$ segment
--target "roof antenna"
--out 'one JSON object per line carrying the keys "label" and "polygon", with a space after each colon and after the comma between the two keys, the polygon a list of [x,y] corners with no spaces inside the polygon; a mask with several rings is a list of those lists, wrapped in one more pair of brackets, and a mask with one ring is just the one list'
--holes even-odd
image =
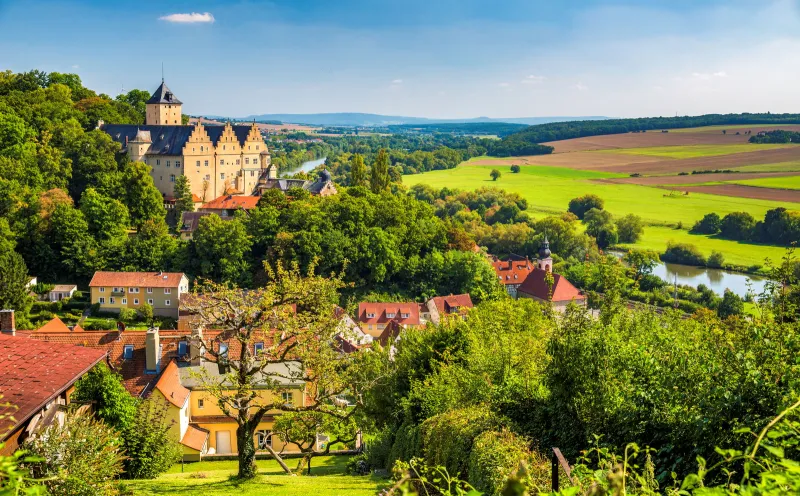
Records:
{"label": "roof antenna", "polygon": [[162,85],[164,82],[164,64],[162,60]]}

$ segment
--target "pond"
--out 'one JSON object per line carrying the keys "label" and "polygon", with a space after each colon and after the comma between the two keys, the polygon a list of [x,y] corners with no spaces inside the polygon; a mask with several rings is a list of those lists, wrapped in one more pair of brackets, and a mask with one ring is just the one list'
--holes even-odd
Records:
{"label": "pond", "polygon": [[317,167],[325,163],[327,157],[323,157],[321,158],[304,162],[298,167],[284,172],[284,175],[292,175],[302,171],[303,172],[310,172]]}
{"label": "pond", "polygon": [[[768,279],[763,277],[717,269],[659,262],[652,273],[671,284],[675,282],[676,278],[679,285],[697,286],[703,284],[719,295],[723,295],[726,288],[743,298],[749,290],[756,294],[762,292]],[[612,252],[615,256],[622,257],[625,253],[619,252]]]}

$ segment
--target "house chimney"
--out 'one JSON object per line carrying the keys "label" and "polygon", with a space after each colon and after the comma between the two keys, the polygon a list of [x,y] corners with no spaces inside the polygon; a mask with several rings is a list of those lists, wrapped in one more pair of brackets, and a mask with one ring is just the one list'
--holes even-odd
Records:
{"label": "house chimney", "polygon": [[0,333],[5,335],[9,335],[14,336],[16,331],[15,324],[15,311],[12,309],[5,309],[0,311]]}
{"label": "house chimney", "polygon": [[159,329],[156,327],[148,329],[146,336],[146,372],[151,373],[157,373],[160,369],[160,344]]}
{"label": "house chimney", "polygon": [[192,366],[200,366],[203,353],[202,327],[192,328],[192,332],[190,344],[190,362]]}

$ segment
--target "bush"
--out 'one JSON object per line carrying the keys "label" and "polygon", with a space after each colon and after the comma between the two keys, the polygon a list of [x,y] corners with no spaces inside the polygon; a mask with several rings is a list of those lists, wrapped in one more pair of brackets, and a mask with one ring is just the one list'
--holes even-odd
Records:
{"label": "bush", "polygon": [[138,313],[141,319],[145,322],[152,323],[154,315],[153,308],[149,303],[144,303],[138,308]]}
{"label": "bush", "polygon": [[88,403],[93,402],[94,414],[109,425],[122,431],[132,422],[136,413],[136,401],[123,386],[121,375],[109,369],[107,365],[102,362],[93,368],[76,383],[72,401],[78,403],[83,402]]}
{"label": "bush", "polygon": [[495,181],[501,177],[501,173],[499,170],[495,169],[493,169],[490,173],[490,177],[491,177],[493,181]]}
{"label": "bush", "polygon": [[731,316],[740,315],[744,313],[744,303],[741,297],[740,297],[731,291],[726,289],[723,296],[722,300],[718,306],[717,313],[720,318],[725,318]]}
{"label": "bush", "polygon": [[502,431],[485,431],[476,437],[469,456],[468,473],[467,481],[477,489],[491,495],[499,494],[504,485],[506,479],[518,469],[520,462],[525,461],[530,457],[526,441],[504,428]]}
{"label": "bush", "polygon": [[135,310],[131,308],[121,308],[119,312],[119,320],[126,323],[131,323],[135,321],[137,317],[137,314]]}
{"label": "bush", "polygon": [[714,213],[707,214],[691,228],[690,233],[697,234],[716,234],[720,232],[721,220],[718,214]]}
{"label": "bush", "polygon": [[583,219],[585,214],[590,210],[593,209],[603,210],[604,206],[604,201],[596,195],[592,194],[588,194],[586,195],[572,199],[569,203],[568,211],[574,213],[579,219]]}
{"label": "bush", "polygon": [[723,218],[720,225],[720,232],[721,236],[727,239],[743,241],[748,240],[753,238],[756,221],[748,212],[732,212]]}
{"label": "bush", "polygon": [[639,280],[639,287],[642,291],[649,292],[664,287],[667,283],[659,277],[652,274],[644,274]]}
{"label": "bush", "polygon": [[498,428],[500,423],[486,405],[479,405],[439,414],[426,420],[420,425],[420,435],[423,454],[428,465],[445,467],[450,475],[458,477],[464,476],[467,472],[470,454],[474,440],[477,436],[485,431]]}
{"label": "bush", "polygon": [[390,470],[397,460],[410,461],[412,457],[421,455],[420,436],[420,430],[418,426],[405,423],[396,431],[395,437],[387,458],[385,468]]}
{"label": "bush", "polygon": [[152,479],[165,472],[175,463],[179,461],[182,455],[181,447],[171,434],[171,425],[166,420],[167,406],[164,401],[159,401],[151,398],[141,402],[138,406],[133,420],[123,432],[124,446],[128,457],[124,462],[126,477],[140,479]]}
{"label": "bush", "polygon": [[519,165],[515,164],[513,165],[511,165],[510,169],[512,173],[519,173],[521,169]]}
{"label": "bush", "polygon": [[629,214],[616,220],[617,231],[619,236],[619,241],[623,243],[636,243],[640,238],[644,230],[644,223],[640,217],[633,214]]}
{"label": "bush", "polygon": [[698,266],[706,266],[706,259],[694,245],[686,243],[674,243],[670,242],[667,247],[666,251],[660,257],[662,261],[669,263],[673,263]]}
{"label": "bush", "polygon": [[73,414],[66,415],[63,424],[55,422],[44,431],[26,440],[24,447],[32,455],[39,457],[41,461],[28,464],[33,476],[42,480],[51,494],[63,496],[115,495],[119,493],[117,486],[117,480],[122,472],[124,456],[121,449],[118,433],[112,428],[86,414]]}
{"label": "bush", "polygon": [[707,266],[713,268],[722,268],[724,264],[724,255],[720,252],[716,251],[712,251],[710,255],[707,260]]}
{"label": "bush", "polygon": [[366,444],[365,451],[366,456],[365,460],[370,468],[375,469],[386,469],[390,468],[389,460],[394,441],[393,430],[386,428],[377,435],[376,439]]}

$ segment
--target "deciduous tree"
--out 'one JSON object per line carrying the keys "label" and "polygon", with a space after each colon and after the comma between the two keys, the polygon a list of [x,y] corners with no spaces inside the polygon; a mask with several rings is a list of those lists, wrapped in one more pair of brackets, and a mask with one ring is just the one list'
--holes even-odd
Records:
{"label": "deciduous tree", "polygon": [[385,149],[381,149],[378,154],[371,168],[370,183],[370,187],[373,193],[380,193],[387,190],[389,186],[389,156]]}

